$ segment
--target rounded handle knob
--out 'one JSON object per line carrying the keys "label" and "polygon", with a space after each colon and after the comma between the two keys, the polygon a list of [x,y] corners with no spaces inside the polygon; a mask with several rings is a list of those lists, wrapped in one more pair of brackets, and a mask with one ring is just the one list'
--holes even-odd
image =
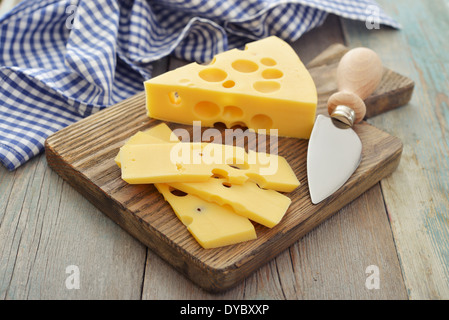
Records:
{"label": "rounded handle knob", "polygon": [[376,53],[372,49],[362,47],[349,50],[341,59],[337,69],[337,79],[338,91],[331,96],[328,101],[328,111],[331,117],[339,105],[348,107],[354,111],[355,117],[351,122],[356,123],[360,122],[364,117],[366,113],[366,107],[363,100],[373,93],[379,84],[381,80],[383,72],[382,62]]}

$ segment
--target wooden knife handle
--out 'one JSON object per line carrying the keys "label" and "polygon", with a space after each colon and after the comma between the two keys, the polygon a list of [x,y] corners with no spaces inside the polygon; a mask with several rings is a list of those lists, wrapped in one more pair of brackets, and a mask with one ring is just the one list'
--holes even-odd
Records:
{"label": "wooden knife handle", "polygon": [[330,115],[338,105],[343,105],[351,108],[355,113],[355,118],[354,123],[360,122],[364,117],[366,113],[366,107],[363,100],[373,93],[379,84],[382,78],[383,70],[382,62],[376,53],[368,48],[360,47],[348,51],[341,59],[337,69],[337,79],[338,91],[331,96],[328,101],[328,111]]}

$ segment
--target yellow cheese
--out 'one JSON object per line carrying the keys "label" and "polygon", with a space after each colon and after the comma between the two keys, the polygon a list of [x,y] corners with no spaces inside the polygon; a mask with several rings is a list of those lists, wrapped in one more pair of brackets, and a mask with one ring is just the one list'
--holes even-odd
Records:
{"label": "yellow cheese", "polygon": [[205,201],[195,196],[187,194],[182,195],[178,195],[174,192],[172,193],[169,186],[165,184],[156,184],[156,187],[170,205],[181,222],[186,225],[188,230],[202,247],[206,249],[220,247],[256,239],[256,233],[253,224],[246,218],[236,214],[229,208]]}
{"label": "yellow cheese", "polygon": [[204,182],[208,180],[215,174],[222,176],[230,183],[241,184],[249,180],[256,183],[262,188],[286,192],[290,192],[299,186],[299,181],[286,160],[282,156],[252,152],[246,153],[244,148],[212,143],[181,143],[147,144],[127,144],[121,148],[120,152],[122,173],[122,179],[131,184],[169,183],[174,182]]}
{"label": "yellow cheese", "polygon": [[[265,190],[258,187],[255,183],[248,181],[241,185],[230,184],[226,180],[221,178],[212,179],[199,183],[181,182],[171,183],[170,186],[189,194],[195,195],[204,200],[222,205],[228,205],[237,213],[252,220],[270,228],[278,224],[287,210],[291,202],[289,198],[273,190]],[[138,133],[127,141],[127,145],[134,144],[149,143],[158,143],[178,139],[175,137],[171,136],[172,131],[163,123],[144,132],[145,136],[152,137],[149,140],[140,133]]]}
{"label": "yellow cheese", "polygon": [[[179,142],[179,139],[173,133],[169,127],[165,123],[161,123],[157,125],[146,131],[140,131],[135,134],[130,138],[128,140],[125,144],[129,145],[132,144],[149,144],[156,143],[175,142]],[[120,154],[120,150],[119,152],[114,160],[119,167],[121,167]]]}
{"label": "yellow cheese", "polygon": [[220,178],[213,178],[208,181],[203,183],[169,183],[171,187],[189,194],[197,196],[210,202],[214,202],[220,205],[229,205],[237,213],[267,227],[271,228],[278,224],[285,214],[291,203],[291,199],[284,195],[273,190],[266,190],[259,188],[256,184],[249,181],[241,185],[231,184]]}
{"label": "yellow cheese", "polygon": [[[163,141],[150,135],[145,133],[146,132],[139,131],[129,139],[126,143],[127,144],[146,144],[159,143],[163,143]],[[121,167],[121,161],[120,150],[115,159],[116,164],[120,167]]]}
{"label": "yellow cheese", "polygon": [[168,126],[166,123],[162,122],[143,132],[155,138],[159,139],[164,142],[179,142],[178,138]]}
{"label": "yellow cheese", "polygon": [[[182,196],[175,192],[172,192],[172,188],[165,184],[157,183],[155,186],[172,208],[177,216],[182,222],[200,245],[204,248],[214,248],[233,244],[254,239],[257,237],[253,224],[248,219],[236,214],[231,208],[210,203],[195,196],[186,194]],[[153,127],[147,131],[138,132],[127,141],[125,145],[142,144],[155,144],[173,141],[179,141],[176,136],[172,135],[172,132],[165,122]],[[116,158],[117,165],[121,166],[120,157],[120,151]]]}
{"label": "yellow cheese", "polygon": [[317,91],[311,76],[291,46],[275,36],[267,38],[247,44],[245,50],[234,49],[216,55],[210,65],[202,65],[192,63],[145,81],[147,113],[149,117],[180,123],[191,124],[195,121],[201,121],[201,126],[212,126],[218,122],[222,122],[229,128],[237,124],[250,128],[257,132],[261,129],[277,129],[280,136],[284,136],[309,139],[314,122],[317,103]]}

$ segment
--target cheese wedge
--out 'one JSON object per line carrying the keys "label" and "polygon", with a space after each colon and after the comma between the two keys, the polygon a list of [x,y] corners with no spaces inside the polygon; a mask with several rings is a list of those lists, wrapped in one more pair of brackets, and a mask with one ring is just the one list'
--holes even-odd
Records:
{"label": "cheese wedge", "polygon": [[212,126],[219,121],[229,128],[237,124],[252,129],[257,132],[262,129],[277,129],[277,135],[309,139],[315,119],[317,100],[317,92],[313,79],[291,46],[279,38],[272,36],[245,45],[245,50],[234,49],[216,55],[210,65],[202,65],[192,63],[145,81],[147,115],[152,118],[187,124],[191,124],[195,121],[201,121],[201,126]]}
{"label": "cheese wedge", "polygon": [[234,244],[255,239],[257,236],[253,224],[246,218],[236,214],[229,208],[205,201],[195,196],[187,194],[179,195],[172,193],[172,189],[166,184],[155,184],[156,187],[173,209],[179,220],[186,226],[188,230],[200,245],[206,249],[215,248]]}
{"label": "cheese wedge", "polygon": [[299,181],[286,160],[282,156],[252,152],[246,153],[244,148],[212,143],[181,143],[147,144],[125,144],[120,151],[120,159],[122,171],[122,179],[131,184],[142,184],[184,182],[204,182],[208,180],[215,174],[222,176],[230,183],[241,184],[249,180],[256,183],[262,188],[286,192],[290,192],[299,186]]}

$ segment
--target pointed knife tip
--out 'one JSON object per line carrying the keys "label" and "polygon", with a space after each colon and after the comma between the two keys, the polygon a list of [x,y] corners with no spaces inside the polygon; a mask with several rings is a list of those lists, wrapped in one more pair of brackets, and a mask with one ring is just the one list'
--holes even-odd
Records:
{"label": "pointed knife tip", "polygon": [[309,188],[309,192],[311,201],[313,204],[317,204],[324,200],[324,199],[328,197],[322,197],[324,196],[317,197],[313,191]]}

